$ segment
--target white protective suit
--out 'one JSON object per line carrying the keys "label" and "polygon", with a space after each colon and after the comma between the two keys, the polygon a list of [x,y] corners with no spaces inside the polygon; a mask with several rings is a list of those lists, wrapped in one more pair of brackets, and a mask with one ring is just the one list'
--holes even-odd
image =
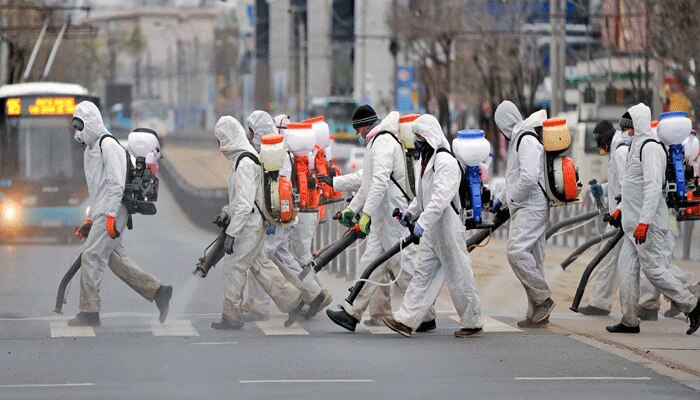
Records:
{"label": "white protective suit", "polygon": [[[652,132],[650,127],[651,111],[645,104],[639,104],[627,110],[633,119],[635,135],[630,146],[622,189],[622,202],[618,207],[622,212],[622,227],[625,233],[618,263],[618,272],[620,276],[620,298],[623,314],[622,323],[627,326],[634,327],[639,325],[638,312],[640,269],[654,286],[665,296],[673,301],[681,312],[689,313],[696,304],[697,298],[666,268],[665,242],[669,227],[668,210],[663,192],[663,185],[665,176],[666,156],[664,149],[661,145],[653,143],[645,145],[640,159],[642,144],[648,139],[659,140]],[[637,246],[634,241],[634,233],[639,223],[649,225],[645,243]]]}
{"label": "white protective suit", "polygon": [[447,152],[437,152],[441,147],[450,151],[450,146],[436,118],[431,115],[424,115],[415,120],[413,127],[414,133],[423,136],[434,152],[425,167],[423,174],[418,178],[417,193],[407,210],[424,230],[419,247],[419,259],[412,279],[405,293],[401,308],[395,314],[395,319],[415,331],[422,322],[437,298],[446,279],[451,297],[464,328],[482,328],[481,311],[472,269],[471,259],[465,245],[467,235],[460,218],[451,205],[460,207],[459,189],[463,174],[456,158]]}
{"label": "white protective suit", "polygon": [[233,160],[229,175],[229,204],[223,209],[231,219],[225,234],[235,238],[233,254],[225,256],[223,260],[223,280],[224,292],[223,317],[232,323],[243,323],[241,308],[243,291],[248,270],[253,271],[253,276],[282,312],[288,312],[295,308],[301,300],[301,293],[286,280],[277,267],[264,256],[263,249],[265,230],[262,217],[254,203],[262,204],[262,168],[248,157],[242,158],[236,169],[239,156],[246,152],[253,153],[257,158],[257,153],[248,141],[244,129],[237,120],[228,115],[219,119],[215,127],[215,136],[220,142],[220,150],[228,159]]}
{"label": "white protective suit", "polygon": [[[126,177],[126,152],[114,138],[105,138],[100,149],[100,137],[109,134],[104,125],[98,108],[92,102],[84,101],[77,105],[74,115],[84,121],[84,128],[79,137],[85,146],[84,155],[84,167],[90,200],[90,220],[94,223],[84,245],[81,262],[80,295],[80,311],[85,312],[99,312],[101,308],[99,292],[103,271],[107,266],[124,282],[148,301],[153,301],[157,291],[161,284],[157,278],[141,270],[126,254],[122,242],[129,216],[122,199]],[[118,239],[111,239],[107,233],[106,224],[107,216],[116,217],[116,230],[122,234]]]}
{"label": "white protective suit", "polygon": [[[361,187],[357,192],[348,207],[357,214],[361,211],[371,217],[370,233],[366,239],[366,246],[358,267],[358,273],[362,273],[371,262],[399,241],[401,237],[408,234],[407,229],[403,227],[391,215],[395,207],[404,210],[408,207],[408,202],[399,189],[391,180],[392,175],[397,182],[404,182],[406,174],[402,147],[395,138],[398,131],[399,116],[398,112],[392,112],[367,134],[368,151],[365,156]],[[398,277],[397,284],[403,296],[414,271],[415,253],[415,246],[410,246],[393,257],[394,262],[388,262],[376,269],[369,279],[376,282],[387,283]],[[371,299],[380,286],[367,282],[351,306],[346,300],[343,307],[345,311],[359,321],[368,307]],[[386,315],[372,315],[373,319],[380,320]],[[390,300],[383,304],[390,307]],[[382,290],[384,297],[388,291]],[[391,132],[379,135],[383,131]]]}
{"label": "white protective suit", "polygon": [[[590,287],[589,304],[594,307],[610,311],[612,307],[612,300],[617,288],[617,267],[618,259],[622,245],[622,241],[620,241],[601,262],[596,269],[591,281]],[[613,213],[617,207],[618,203],[616,199],[621,194],[625,165],[629,151],[629,146],[631,139],[628,135],[624,135],[618,130],[613,137],[610,146],[607,189],[608,195],[608,205],[609,213]]]}
{"label": "white protective suit", "polygon": [[506,162],[506,184],[496,198],[510,209],[510,220],[507,249],[507,256],[512,269],[525,288],[529,304],[527,318],[532,317],[534,306],[541,304],[551,297],[551,291],[546,283],[544,274],[545,244],[545,234],[549,213],[548,201],[540,187],[544,187],[544,147],[535,137],[529,135],[523,138],[518,149],[516,149],[520,136],[527,131],[534,132],[534,126],[541,126],[546,114],[538,111],[524,121],[516,106],[511,101],[504,101],[498,107],[495,113],[495,121],[499,128],[510,142]]}
{"label": "white protective suit", "polygon": [[[313,276],[308,276],[303,282],[299,280],[298,275],[302,269],[290,250],[290,236],[294,228],[293,226],[276,226],[274,234],[266,235],[264,244],[266,257],[277,265],[286,279],[301,291],[303,300],[307,304],[313,302],[320,293],[322,289]],[[272,133],[277,133],[278,129],[272,118],[267,112],[258,110],[253,112],[246,121],[247,128],[255,133],[251,144],[259,151],[262,136]],[[279,172],[280,176],[291,178],[291,161],[287,155],[284,161],[283,167]]]}

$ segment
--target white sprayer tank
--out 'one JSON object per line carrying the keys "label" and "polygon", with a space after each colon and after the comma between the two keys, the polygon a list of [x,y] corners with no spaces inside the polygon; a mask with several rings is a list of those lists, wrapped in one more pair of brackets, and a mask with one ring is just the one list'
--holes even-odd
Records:
{"label": "white sprayer tank", "polygon": [[415,121],[421,114],[410,114],[400,117],[399,122],[399,131],[398,137],[403,144],[405,148],[410,150],[415,148],[414,139],[415,141],[415,136],[412,131],[412,128]]}
{"label": "white sprayer tank", "polygon": [[266,171],[278,171],[282,168],[286,154],[284,138],[281,134],[269,134],[261,137],[260,160]]}
{"label": "white sprayer tank", "polygon": [[304,123],[311,123],[316,139],[316,143],[322,148],[327,148],[330,144],[330,129],[323,116],[319,116],[302,121]]}
{"label": "white sprayer tank", "polygon": [[677,112],[669,112],[661,113],[658,127],[657,128],[657,133],[660,139],[670,145],[681,144],[690,135],[692,128],[692,122],[687,116],[686,112],[679,111]]}
{"label": "white sprayer tank", "polygon": [[307,156],[314,149],[316,142],[316,136],[311,123],[289,123],[287,129],[284,134],[284,139],[289,150],[296,156]]}
{"label": "white sprayer tank", "polygon": [[697,134],[694,130],[683,142],[685,159],[690,162],[696,162],[697,159],[700,152],[700,141],[697,137]]}
{"label": "white sprayer tank", "polygon": [[484,130],[462,130],[457,133],[457,137],[453,140],[452,145],[453,152],[459,161],[466,166],[475,166],[479,165],[487,159],[490,153],[490,143],[485,138]]}
{"label": "white sprayer tank", "polygon": [[146,158],[149,153],[153,154],[156,160],[161,158],[160,151],[160,145],[157,137],[154,133],[145,131],[137,131],[139,130],[129,133],[127,141],[130,155],[134,157],[142,157]]}

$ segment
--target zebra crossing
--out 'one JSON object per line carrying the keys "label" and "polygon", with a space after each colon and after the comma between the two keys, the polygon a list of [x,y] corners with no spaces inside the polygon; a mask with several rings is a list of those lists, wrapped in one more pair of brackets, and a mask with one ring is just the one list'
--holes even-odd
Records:
{"label": "zebra crossing", "polygon": [[[103,317],[101,327],[72,327],[67,325],[68,318],[41,318],[21,320],[4,320],[0,322],[0,340],[29,337],[44,338],[98,338],[113,335],[147,336],[156,338],[163,337],[212,338],[241,338],[265,336],[304,336],[336,333],[349,333],[321,317],[310,321],[302,320],[288,327],[284,327],[285,315],[274,315],[269,320],[247,323],[241,331],[215,331],[208,326],[219,316],[209,314],[189,315],[189,319],[177,318],[169,320],[162,324],[150,317]],[[521,330],[502,321],[489,316],[484,316],[484,331],[488,333],[519,333]],[[458,316],[442,315],[437,320],[438,328],[434,333],[449,333],[458,328]],[[390,335],[395,333],[385,326],[369,326],[362,323],[357,325],[355,335]],[[231,344],[226,340],[212,340],[209,344]]]}

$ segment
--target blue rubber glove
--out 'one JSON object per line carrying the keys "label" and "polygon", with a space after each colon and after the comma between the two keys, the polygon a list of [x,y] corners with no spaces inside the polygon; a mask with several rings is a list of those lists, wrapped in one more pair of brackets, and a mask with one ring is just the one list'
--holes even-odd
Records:
{"label": "blue rubber glove", "polygon": [[413,234],[414,236],[419,238],[423,236],[424,232],[424,230],[420,225],[419,223],[416,223],[414,227]]}
{"label": "blue rubber glove", "polygon": [[499,199],[497,199],[497,198],[493,200],[491,209],[491,213],[495,214],[496,213],[499,211],[503,204],[502,203]]}
{"label": "blue rubber glove", "polygon": [[413,220],[413,218],[412,214],[407,211],[404,211],[400,217],[399,220],[400,224],[405,227],[408,227],[409,223]]}
{"label": "blue rubber glove", "polygon": [[276,227],[275,225],[271,225],[266,228],[266,234],[269,235],[274,235],[276,232]]}

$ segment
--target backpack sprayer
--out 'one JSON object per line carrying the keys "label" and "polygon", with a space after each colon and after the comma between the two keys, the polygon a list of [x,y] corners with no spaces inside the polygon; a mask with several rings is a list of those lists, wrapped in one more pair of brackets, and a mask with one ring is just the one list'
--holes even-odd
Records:
{"label": "backpack sprayer", "polygon": [[485,138],[484,130],[463,130],[458,132],[457,137],[453,140],[452,147],[454,155],[459,162],[463,173],[463,178],[460,183],[459,194],[461,205],[461,219],[467,230],[475,229],[492,228],[493,224],[484,223],[482,218],[483,204],[491,202],[491,196],[489,188],[481,179],[481,165],[489,157],[491,148],[490,143]]}
{"label": "backpack sprayer", "polygon": [[[420,238],[413,235],[414,226],[413,222],[409,222],[407,227],[410,233],[407,237],[403,238],[397,243],[383,253],[376,259],[370,263],[356,282],[350,289],[350,293],[346,299],[347,302],[352,305],[354,301],[374,271],[392,257],[411,244],[419,244]],[[392,215],[395,219],[401,217],[401,211],[397,208],[393,210]]]}
{"label": "backpack sprayer", "polygon": [[[683,143],[690,137],[692,129],[692,122],[687,116],[687,112],[668,112],[660,114],[659,124],[657,128],[657,134],[662,141],[668,144],[666,170],[666,195],[667,205],[671,208],[678,210],[678,221],[700,219],[700,201],[697,200],[693,191],[698,191],[697,181],[695,171],[690,162],[686,162],[693,154],[686,155]],[[647,139],[640,148],[640,161],[642,158],[642,151],[645,145],[654,139]],[[692,143],[687,148],[692,151]]]}

